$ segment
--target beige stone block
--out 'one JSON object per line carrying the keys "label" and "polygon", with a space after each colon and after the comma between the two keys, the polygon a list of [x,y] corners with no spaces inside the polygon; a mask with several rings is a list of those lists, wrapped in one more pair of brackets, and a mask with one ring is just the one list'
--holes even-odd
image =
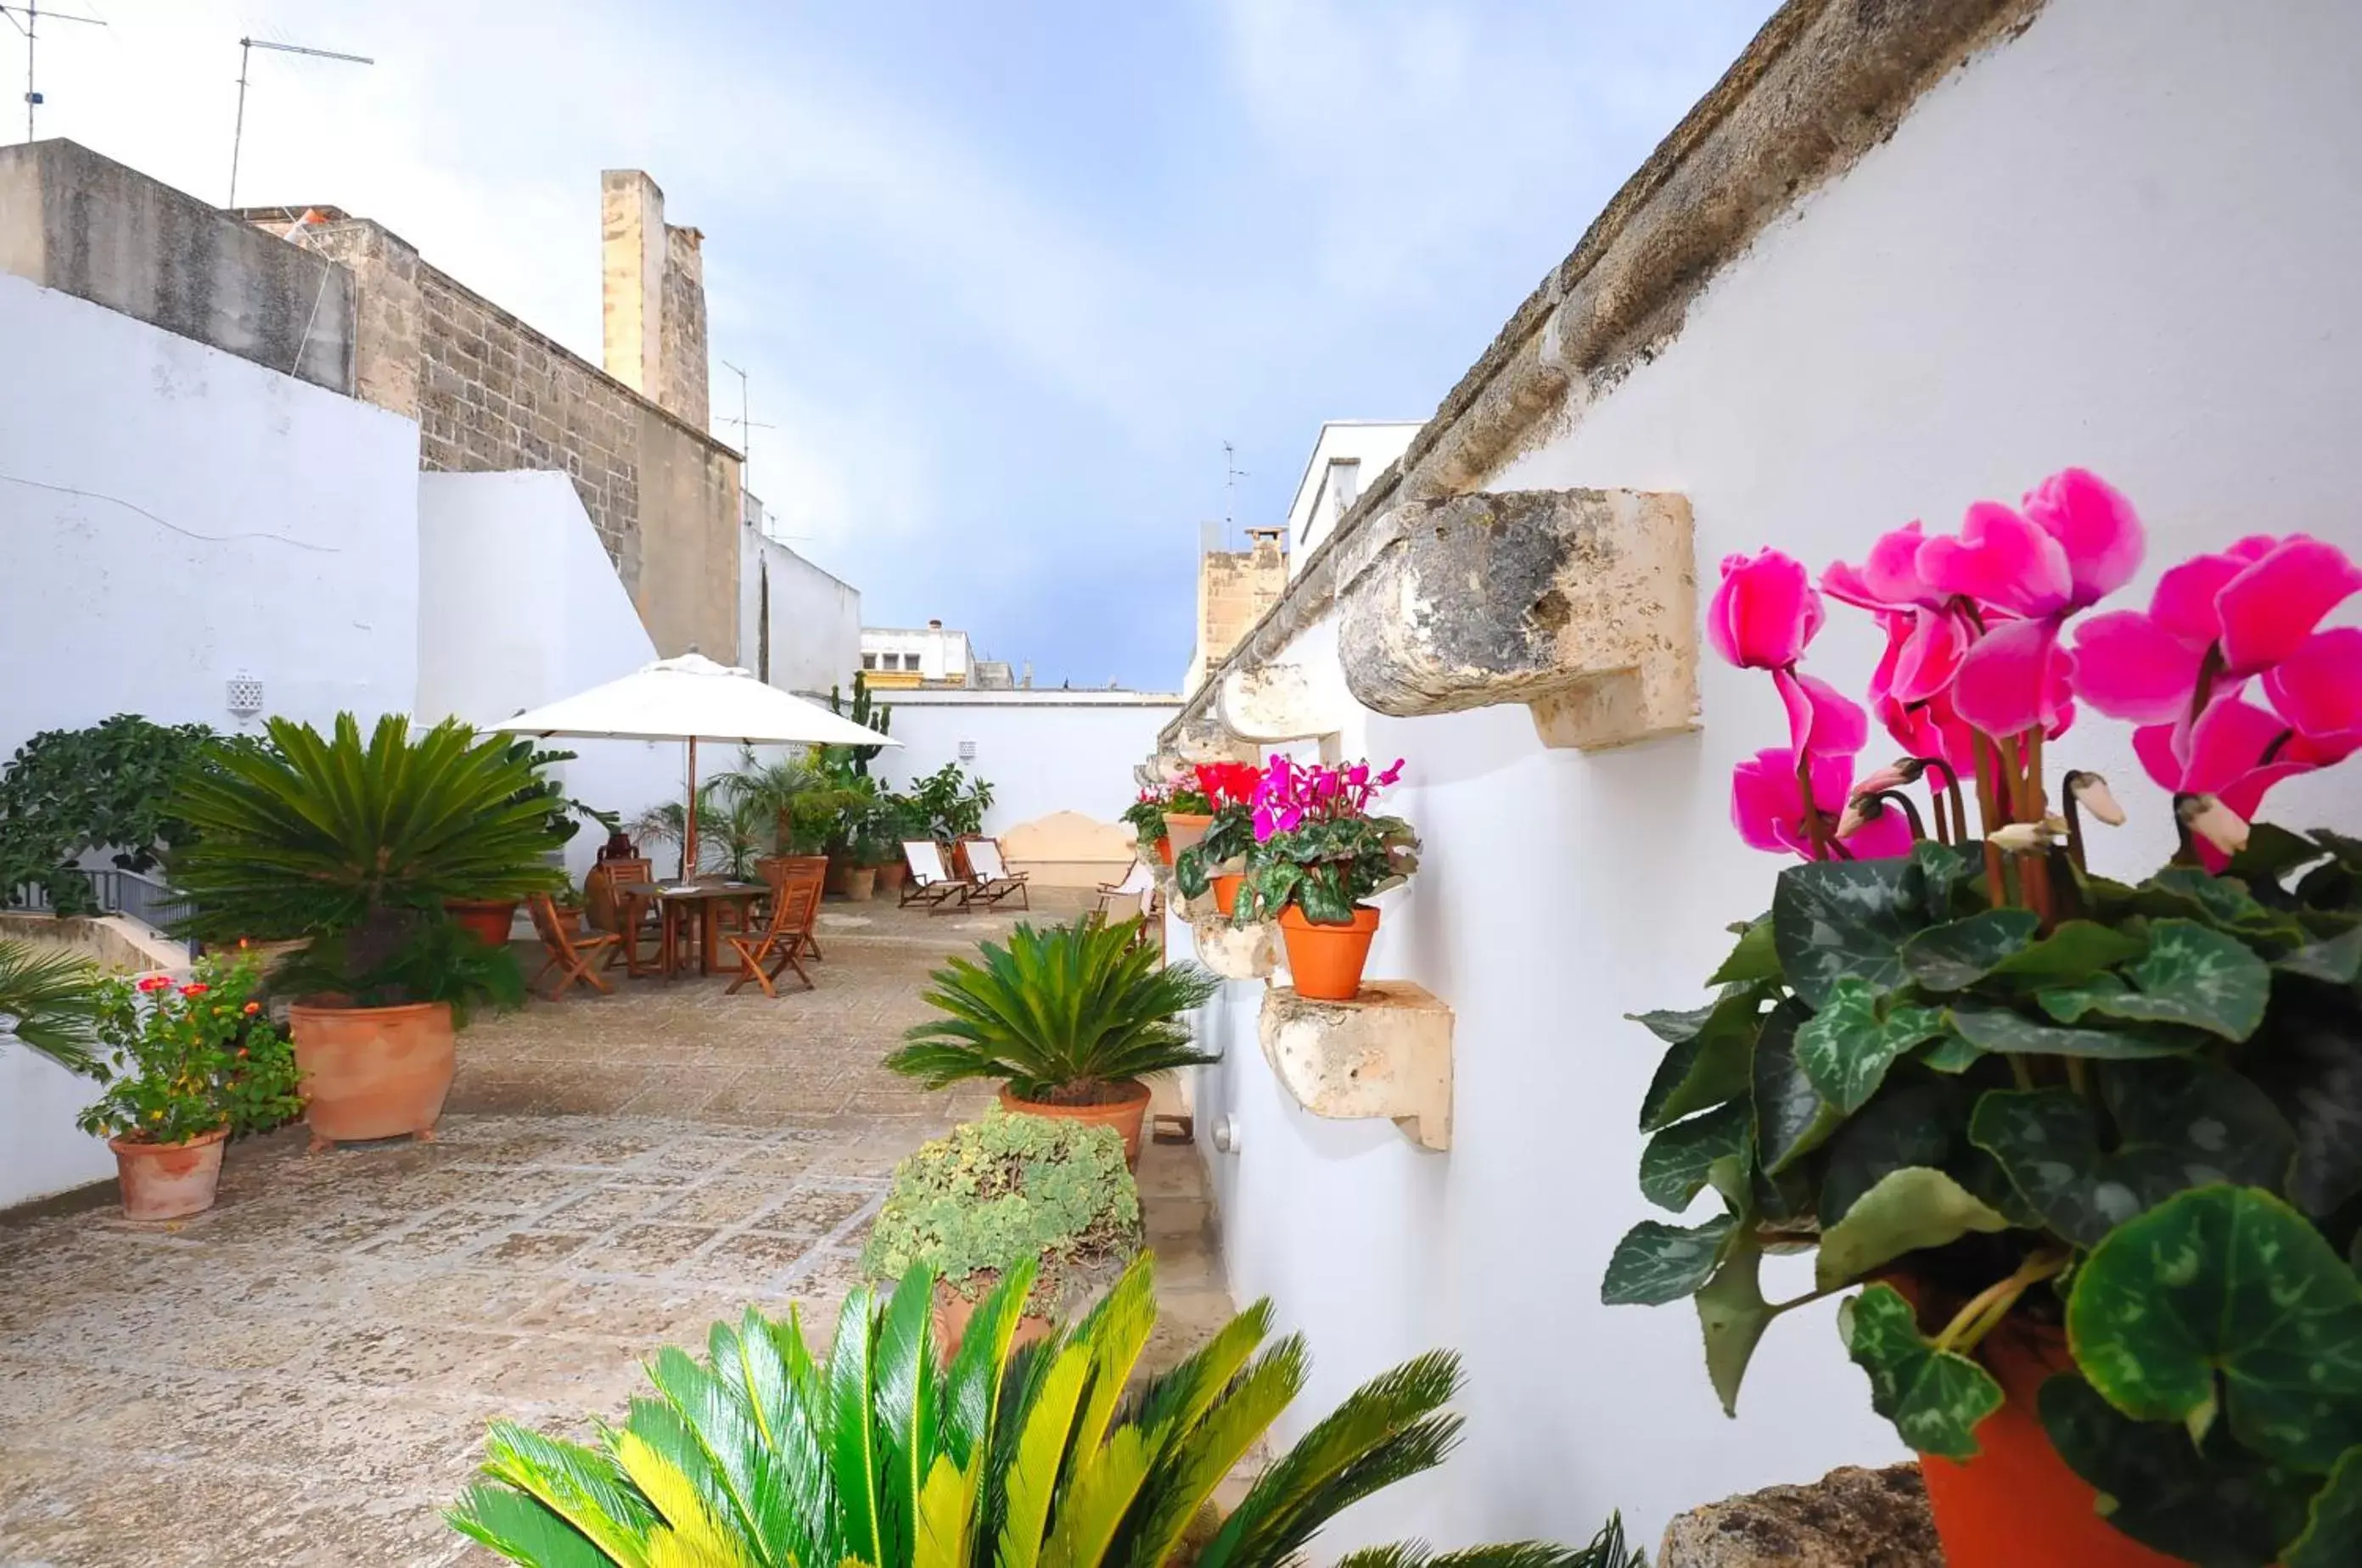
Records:
{"label": "beige stone block", "polygon": [[1366,981],[1352,1003],[1305,999],[1290,986],[1268,990],[1259,1019],[1259,1038],[1265,1059],[1297,1102],[1314,1114],[1336,1119],[1390,1118],[1415,1142],[1430,1150],[1451,1147],[1452,1013],[1440,1000],[1410,981]]}
{"label": "beige stone block", "polygon": [[1243,927],[1233,927],[1228,918],[1216,912],[1205,918],[1189,921],[1199,963],[1226,980],[1266,979],[1275,970],[1277,957],[1277,928],[1274,922],[1258,922]]}

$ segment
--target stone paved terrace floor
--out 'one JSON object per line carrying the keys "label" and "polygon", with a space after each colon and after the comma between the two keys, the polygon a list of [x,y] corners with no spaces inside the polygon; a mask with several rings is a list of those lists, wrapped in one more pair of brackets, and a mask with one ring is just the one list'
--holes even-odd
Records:
{"label": "stone paved terrace floor", "polygon": [[[438,1513],[473,1476],[485,1421],[499,1414],[585,1436],[592,1414],[620,1419],[646,1354],[755,1301],[776,1312],[797,1300],[825,1338],[896,1159],[987,1102],[989,1091],[918,1092],[877,1065],[897,1034],[925,1013],[918,994],[925,971],[953,949],[1015,923],[830,905],[816,992],[725,997],[722,980],[625,983],[613,997],[538,1003],[462,1033],[459,1078],[436,1144],[372,1144],[307,1157],[300,1129],[234,1146],[215,1210],[174,1226],[136,1226],[105,1205],[0,1217],[0,1565],[414,1564],[491,1562],[443,1526]],[[1141,1173],[1165,1311],[1150,1355],[1169,1363],[1231,1309],[1204,1236],[1205,1208],[1194,1150],[1151,1146]]]}

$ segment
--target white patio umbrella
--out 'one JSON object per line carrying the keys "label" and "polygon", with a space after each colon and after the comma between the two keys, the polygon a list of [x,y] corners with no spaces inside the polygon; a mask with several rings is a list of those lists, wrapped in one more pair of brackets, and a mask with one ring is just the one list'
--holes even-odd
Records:
{"label": "white patio umbrella", "polygon": [[689,801],[685,816],[684,873],[692,875],[698,863],[696,818],[697,743],[701,740],[749,744],[897,745],[900,742],[757,679],[749,672],[692,653],[652,663],[625,676],[490,725],[492,729],[545,737],[685,740],[688,746]]}

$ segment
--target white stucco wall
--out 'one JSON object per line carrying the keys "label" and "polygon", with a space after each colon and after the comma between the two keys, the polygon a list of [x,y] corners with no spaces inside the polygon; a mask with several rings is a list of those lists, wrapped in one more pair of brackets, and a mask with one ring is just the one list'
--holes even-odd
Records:
{"label": "white stucco wall", "polygon": [[[877,699],[892,707],[891,734],[902,746],[883,751],[872,764],[873,773],[897,789],[952,761],[992,783],[996,796],[985,829],[996,834],[1059,811],[1074,811],[1109,823],[1138,795],[1131,770],[1155,748],[1156,732],[1178,712],[1177,698],[1155,694],[1060,691],[880,692]],[[974,761],[962,761],[957,751],[963,740],[976,743]]]}
{"label": "white stucco wall", "polygon": [[80,1132],[73,1118],[95,1099],[97,1086],[21,1046],[0,1031],[0,1209],[114,1177],[116,1161],[105,1140]]}
{"label": "white stucco wall", "polygon": [[1388,466],[1398,459],[1422,426],[1420,421],[1330,421],[1323,424],[1291,504],[1286,524],[1291,567],[1304,561],[1310,549],[1329,535],[1338,519]]}
{"label": "white stucco wall", "polygon": [[768,618],[768,682],[785,690],[824,698],[833,686],[848,688],[860,659],[860,591],[810,562],[789,548],[750,527],[741,531],[739,664],[761,675],[766,583]]}
{"label": "white stucco wall", "polygon": [[[568,477],[556,472],[419,475],[417,530],[421,564],[416,717],[425,722],[454,715],[482,726],[626,674],[657,658],[656,651]],[[685,796],[685,748],[679,743],[554,739],[542,744],[579,754],[558,769],[574,798],[630,817],[652,804]],[[568,846],[568,868],[578,879],[589,869],[603,834],[587,822]],[[716,757],[704,763],[709,772],[726,763]]]}
{"label": "white stucco wall", "polygon": [[[1723,554],[1771,542],[1818,566],[1915,515],[1948,530],[1972,499],[2016,495],[2063,465],[2092,466],[2135,499],[2152,531],[2147,571],[2118,601],[2138,607],[2163,565],[2248,532],[2309,531],[2362,553],[2349,451],[2362,393],[2362,294],[2351,283],[2362,258],[2362,109],[2344,81],[2362,44],[2362,12],[2324,0],[2259,8],[2159,0],[2134,28],[2104,0],[2052,0],[2025,34],[1932,90],[1890,141],[1760,239],[1691,306],[1680,338],[1487,483],[1496,490],[1598,485],[1681,490],[1694,503],[1702,608]],[[1228,1058],[1197,1085],[1201,1132],[1228,1112],[1242,1135],[1238,1157],[1210,1150],[1233,1289],[1275,1297],[1282,1326],[1308,1331],[1317,1364],[1291,1430],[1378,1369],[1434,1343],[1465,1356],[1467,1442],[1442,1474],[1364,1508],[1354,1533],[1422,1532],[1444,1542],[1529,1534],[1580,1540],[1619,1506],[1646,1542],[1682,1508],[1900,1452],[1819,1306],[1773,1325],[1731,1422],[1707,1388],[1689,1310],[1600,1307],[1598,1276],[1617,1235],[1653,1213],[1634,1190],[1636,1107],[1661,1048],[1623,1014],[1694,1003],[1729,939],[1722,927],[1766,907],[1781,860],[1745,850],[1727,826],[1730,766],[1785,733],[1767,682],[1708,663],[1700,734],[1602,755],[1544,750],[1517,707],[1407,721],[1365,715],[1342,739],[1345,752],[1411,759],[1396,804],[1426,838],[1426,870],[1391,895],[1371,972],[1418,980],[1456,1011],[1455,1147],[1418,1154],[1390,1124],[1319,1123],[1283,1099],[1253,1039],[1257,983],[1231,985],[1206,1020]],[[2137,824],[2094,845],[2103,870],[2145,872],[2170,850],[2166,804],[2127,756],[2125,726],[2087,714],[2050,757],[2110,773]],[[2362,824],[2353,764],[2276,790],[2269,814],[2290,823]],[[1810,667],[1858,695],[1877,652],[1867,619],[1835,606]],[[1798,1288],[1793,1259],[1766,1294]]]}
{"label": "white stucco wall", "polygon": [[268,712],[323,721],[346,707],[369,715],[408,706],[415,685],[417,428],[413,422],[13,276],[0,276],[0,757],[42,729],[89,725],[116,711],[237,729],[226,707],[226,682],[239,674],[263,681]]}

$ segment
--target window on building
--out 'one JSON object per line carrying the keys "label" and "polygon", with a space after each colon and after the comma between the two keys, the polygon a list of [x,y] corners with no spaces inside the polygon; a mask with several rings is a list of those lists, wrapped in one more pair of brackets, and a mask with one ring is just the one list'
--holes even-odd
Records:
{"label": "window on building", "polygon": [[878,667],[877,657],[875,653],[865,652],[861,656],[861,667],[866,671],[874,671]]}

